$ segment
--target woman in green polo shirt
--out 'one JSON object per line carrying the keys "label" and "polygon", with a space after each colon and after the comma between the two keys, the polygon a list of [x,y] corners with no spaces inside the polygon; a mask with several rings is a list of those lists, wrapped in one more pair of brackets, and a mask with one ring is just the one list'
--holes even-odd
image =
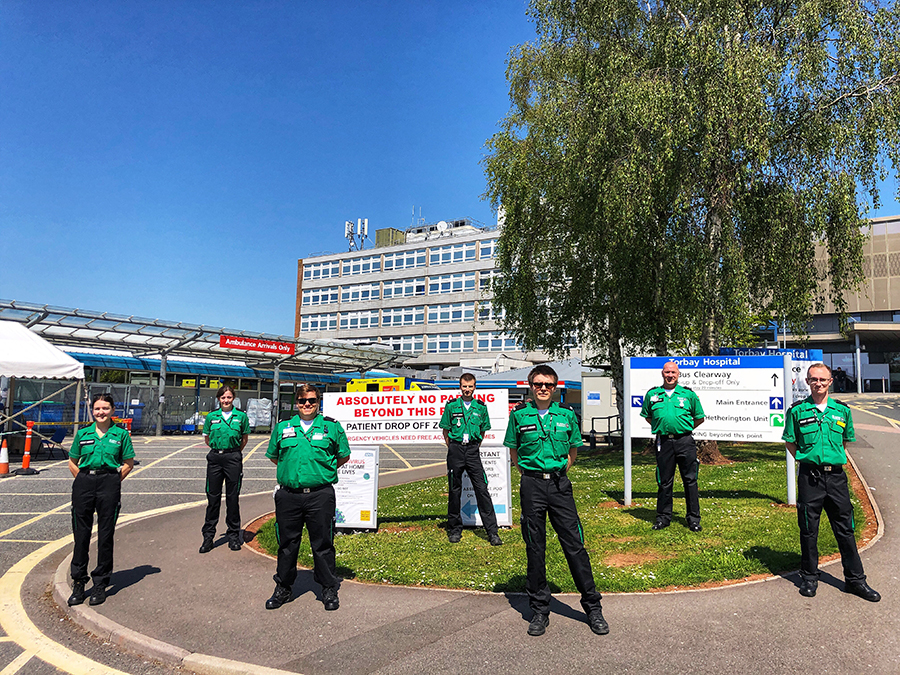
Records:
{"label": "woman in green polo shirt", "polygon": [[234,407],[235,391],[230,385],[224,385],[217,390],[217,398],[220,408],[206,415],[203,432],[205,441],[210,450],[207,456],[206,492],[208,500],[205,522],[202,528],[203,542],[198,552],[206,553],[212,550],[219,518],[223,484],[226,492],[226,523],[229,548],[236,551],[241,549],[239,497],[242,479],[242,452],[248,441],[250,430],[248,415]]}
{"label": "woman in green polo shirt", "polygon": [[74,478],[72,490],[72,519],[74,538],[74,551],[71,565],[72,593],[68,600],[69,606],[83,603],[85,596],[85,584],[88,578],[89,547],[95,511],[98,525],[97,566],[89,575],[94,580],[89,603],[95,606],[104,602],[113,566],[114,530],[120,507],[121,483],[134,466],[134,451],[129,432],[122,428],[113,425],[114,400],[109,394],[97,394],[92,401],[92,414],[94,423],[77,431],[69,453],[69,468]]}

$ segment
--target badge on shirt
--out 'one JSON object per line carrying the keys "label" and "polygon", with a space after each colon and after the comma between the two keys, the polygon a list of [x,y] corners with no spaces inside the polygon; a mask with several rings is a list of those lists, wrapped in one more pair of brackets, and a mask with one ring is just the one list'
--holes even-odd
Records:
{"label": "badge on shirt", "polygon": [[569,429],[569,424],[566,422],[557,422],[557,427],[568,429]]}
{"label": "badge on shirt", "polygon": [[656,395],[653,395],[650,400],[651,403],[655,403],[660,401],[661,400],[660,396]]}
{"label": "badge on shirt", "polygon": [[524,432],[527,431],[536,431],[537,429],[537,425],[535,424],[531,424],[529,425],[524,425],[520,427],[519,426],[519,430]]}
{"label": "badge on shirt", "polygon": [[282,434],[282,438],[287,438],[296,437],[296,429],[292,426],[288,426],[283,429]]}
{"label": "badge on shirt", "polygon": [[83,440],[80,442],[80,446],[83,447],[92,445],[96,442],[93,440]]}
{"label": "badge on shirt", "polygon": [[803,426],[816,423],[817,421],[815,417],[809,417],[811,418],[807,418],[798,420],[798,425]]}
{"label": "badge on shirt", "polygon": [[684,408],[685,398],[681,397],[678,397],[679,403],[679,407]]}
{"label": "badge on shirt", "polygon": [[322,433],[316,433],[312,435],[312,440],[323,440],[324,437]]}
{"label": "badge on shirt", "polygon": [[468,444],[469,442],[469,435],[468,433],[464,433],[462,437],[462,443],[464,444]]}
{"label": "badge on shirt", "polygon": [[211,419],[211,424],[218,424],[222,421],[219,419],[213,419],[212,421]]}
{"label": "badge on shirt", "polygon": [[122,443],[117,439],[110,439],[110,444],[113,445],[119,445]]}

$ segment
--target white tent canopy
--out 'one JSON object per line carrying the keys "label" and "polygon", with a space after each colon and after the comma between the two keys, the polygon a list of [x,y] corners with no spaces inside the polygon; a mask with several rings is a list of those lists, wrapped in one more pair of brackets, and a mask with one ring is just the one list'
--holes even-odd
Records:
{"label": "white tent canopy", "polygon": [[0,374],[7,377],[61,379],[84,379],[84,366],[79,362],[21,324],[13,321],[0,321]]}

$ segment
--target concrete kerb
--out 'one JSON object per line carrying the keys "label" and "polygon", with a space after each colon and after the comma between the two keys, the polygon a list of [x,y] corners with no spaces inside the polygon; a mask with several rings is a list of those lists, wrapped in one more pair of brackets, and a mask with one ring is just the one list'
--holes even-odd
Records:
{"label": "concrete kerb", "polygon": [[[72,557],[71,552],[57,568],[54,575],[52,594],[54,600],[78,625],[96,636],[146,657],[171,665],[183,667],[202,675],[297,675],[290,672],[189,651],[145,635],[121,625],[91,609],[89,605],[68,606],[67,599],[72,590],[67,580]],[[178,510],[205,504],[205,500],[179,505]],[[128,520],[127,525],[145,518],[139,516]],[[145,517],[163,515],[155,511]]]}

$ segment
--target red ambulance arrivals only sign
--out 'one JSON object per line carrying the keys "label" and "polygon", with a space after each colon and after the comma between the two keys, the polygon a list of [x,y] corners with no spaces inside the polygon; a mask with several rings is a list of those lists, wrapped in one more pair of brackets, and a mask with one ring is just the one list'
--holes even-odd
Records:
{"label": "red ambulance arrivals only sign", "polygon": [[234,349],[291,355],[295,354],[295,344],[290,343],[243,337],[236,336],[220,335],[220,339],[219,346],[223,348]]}

